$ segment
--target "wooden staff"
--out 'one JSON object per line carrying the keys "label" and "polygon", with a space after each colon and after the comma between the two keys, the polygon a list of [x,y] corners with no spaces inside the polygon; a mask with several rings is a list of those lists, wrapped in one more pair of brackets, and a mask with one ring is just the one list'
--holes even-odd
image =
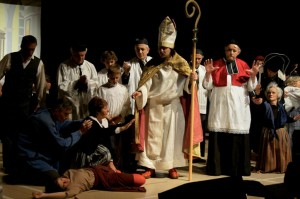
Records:
{"label": "wooden staff", "polygon": [[[193,46],[192,67],[192,71],[194,74],[195,70],[196,56],[196,52],[197,34],[198,30],[197,28],[199,20],[201,15],[201,11],[199,6],[197,2],[194,0],[188,0],[186,3],[185,8],[185,12],[187,17],[190,18],[194,16],[196,8],[199,12],[199,13],[196,19],[194,28],[193,30],[194,36],[192,40],[193,42]],[[190,121],[190,138],[189,157],[189,178],[190,182],[192,180],[193,152],[193,146],[194,126],[194,97],[195,93],[194,91],[195,85],[195,81],[193,81],[191,89],[191,99],[190,115],[191,120]],[[190,5],[192,6],[192,10],[190,14],[188,11],[188,6]]]}

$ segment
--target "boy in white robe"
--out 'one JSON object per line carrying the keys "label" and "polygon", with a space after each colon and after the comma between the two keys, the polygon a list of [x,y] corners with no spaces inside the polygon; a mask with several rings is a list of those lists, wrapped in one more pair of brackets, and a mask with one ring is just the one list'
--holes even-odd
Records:
{"label": "boy in white robe", "polygon": [[[121,67],[117,64],[109,67],[107,74],[108,78],[108,82],[100,86],[98,92],[98,97],[105,99],[108,103],[108,105],[110,112],[109,120],[111,125],[118,125],[124,123],[127,116],[131,114],[130,103],[130,97],[127,88],[123,85],[119,83],[121,76]],[[125,171],[129,168],[124,164],[131,164],[129,158],[130,154],[130,133],[125,132],[121,135],[111,136],[112,147],[116,153],[116,157],[114,160],[115,164],[122,170]]]}

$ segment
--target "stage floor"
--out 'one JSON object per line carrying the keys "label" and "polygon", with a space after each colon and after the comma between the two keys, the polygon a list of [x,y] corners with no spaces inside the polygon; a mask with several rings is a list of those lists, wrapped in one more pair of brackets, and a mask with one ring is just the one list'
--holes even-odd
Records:
{"label": "stage floor", "polygon": [[[189,174],[189,167],[179,168],[177,169],[180,175],[179,179],[171,179],[167,177],[167,171],[157,171],[157,177],[153,178],[147,179],[145,186],[147,191],[145,193],[135,192],[115,192],[92,190],[81,194],[76,197],[79,199],[95,199],[99,198],[108,199],[159,199],[159,194],[169,190],[173,190],[177,189],[176,187],[190,183],[206,181],[211,180],[215,180],[221,178],[226,178],[226,176],[210,176],[205,174],[205,163],[193,163],[191,177]],[[2,182],[3,190],[3,199],[32,199],[31,195],[32,191],[43,191],[44,187],[39,186],[17,185],[9,185]],[[245,177],[244,178],[245,181],[257,182],[259,184],[267,186],[268,185],[279,185],[283,183],[284,178],[284,174],[264,174],[252,173],[251,176]],[[207,198],[202,196],[201,195],[201,189],[196,188],[186,195],[185,198],[191,198],[192,195],[197,195],[197,198]],[[254,199],[265,198],[257,195],[253,196],[248,194],[247,199]],[[2,147],[0,146],[1,167],[2,169]],[[2,170],[0,171],[1,179],[5,175]],[[229,197],[224,195],[224,198],[231,198]],[[179,196],[175,198],[183,198]],[[252,162],[254,164],[256,163]]]}

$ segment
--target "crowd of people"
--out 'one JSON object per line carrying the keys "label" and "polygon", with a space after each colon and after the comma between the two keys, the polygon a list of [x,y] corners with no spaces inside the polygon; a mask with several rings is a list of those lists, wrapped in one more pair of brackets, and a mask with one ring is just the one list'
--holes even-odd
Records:
{"label": "crowd of people", "polygon": [[[188,165],[187,153],[193,153],[194,161],[206,162],[206,174],[211,175],[226,175],[231,177],[234,186],[239,187],[240,198],[246,198],[246,189],[243,183],[243,176],[249,176],[253,172],[268,173],[272,172],[285,173],[291,162],[300,161],[299,139],[300,123],[300,75],[294,71],[283,78],[280,74],[285,66],[280,55],[267,59],[263,56],[257,56],[251,65],[238,57],[242,51],[240,43],[232,38],[224,41],[224,57],[214,60],[209,58],[204,61],[204,52],[199,48],[194,51],[188,61],[175,50],[177,32],[174,20],[167,17],[159,25],[159,31],[157,55],[150,56],[149,41],[145,38],[137,38],[134,42],[134,51],[136,56],[120,64],[116,53],[110,50],[103,52],[101,56],[102,69],[98,71],[93,63],[85,59],[89,48],[83,43],[75,42],[70,49],[70,57],[59,65],[56,74],[57,94],[55,99],[47,99],[51,84],[42,60],[33,54],[37,44],[36,38],[31,35],[24,36],[19,51],[6,54],[0,62],[0,118],[3,123],[1,134],[1,140],[3,148],[3,170],[16,182],[42,184],[46,186],[45,193],[33,193],[33,198],[68,198],[91,189],[98,189],[116,191],[144,191],[145,180],[155,176],[158,170],[168,171],[168,178],[177,179],[180,175],[176,168]],[[193,152],[189,152],[189,138],[192,131],[194,137]],[[190,114],[189,104],[196,102],[194,113]],[[206,135],[208,135],[207,161],[205,151]],[[190,118],[192,114],[194,121],[193,129],[190,128]],[[77,183],[86,183],[83,189],[78,189]],[[251,169],[251,159],[256,161],[255,167]],[[144,168],[143,172],[137,174],[137,167]]]}

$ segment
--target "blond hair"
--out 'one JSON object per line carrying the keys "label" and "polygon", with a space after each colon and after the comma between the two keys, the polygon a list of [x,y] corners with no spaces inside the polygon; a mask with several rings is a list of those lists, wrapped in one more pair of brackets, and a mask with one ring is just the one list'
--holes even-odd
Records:
{"label": "blond hair", "polygon": [[300,76],[291,76],[286,80],[285,85],[288,86],[296,86],[296,84],[299,80],[300,82]]}

